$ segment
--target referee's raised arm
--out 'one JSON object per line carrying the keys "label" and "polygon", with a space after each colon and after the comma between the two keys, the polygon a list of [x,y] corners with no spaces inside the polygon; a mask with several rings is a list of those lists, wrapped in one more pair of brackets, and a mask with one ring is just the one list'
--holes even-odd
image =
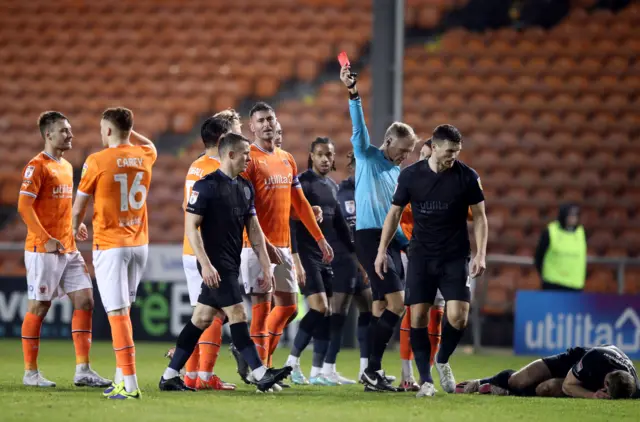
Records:
{"label": "referee's raised arm", "polygon": [[357,88],[357,82],[355,77],[352,73],[349,64],[341,68],[340,78],[348,89],[349,93],[349,107],[352,124],[352,133],[351,142],[353,146],[355,155],[357,156],[365,152],[370,146],[370,140],[364,117],[361,101]]}

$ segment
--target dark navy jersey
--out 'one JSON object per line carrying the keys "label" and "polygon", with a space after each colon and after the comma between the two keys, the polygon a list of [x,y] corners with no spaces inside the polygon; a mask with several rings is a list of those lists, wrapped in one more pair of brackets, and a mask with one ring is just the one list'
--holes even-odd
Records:
{"label": "dark navy jersey", "polygon": [[203,216],[200,229],[205,251],[211,262],[218,272],[225,274],[239,274],[243,237],[243,231],[250,217],[256,215],[254,204],[254,191],[250,182],[239,176],[233,179],[224,174],[220,169],[195,182],[186,206],[186,212]]}
{"label": "dark navy jersey", "polygon": [[[354,250],[349,228],[342,214],[341,208],[337,198],[338,186],[332,179],[320,176],[311,170],[307,170],[298,176],[305,196],[311,205],[322,207],[323,219],[319,225],[325,238],[336,254],[343,250],[351,254]],[[296,221],[296,236],[298,253],[307,258],[318,262],[322,262],[322,253],[316,242],[300,221]]]}
{"label": "dark navy jersey", "polygon": [[355,182],[352,176],[340,182],[337,196],[342,213],[350,229],[352,242],[352,244],[355,240],[356,213],[355,192]]}
{"label": "dark navy jersey", "polygon": [[414,226],[411,242],[412,251],[428,258],[453,259],[470,256],[470,245],[467,227],[467,215],[469,206],[485,201],[479,177],[475,171],[457,159],[451,168],[440,173],[436,173],[429,167],[428,160],[422,160],[404,169],[401,173],[392,204],[404,207],[411,202],[414,221]]}
{"label": "dark navy jersey", "polygon": [[640,382],[635,368],[628,356],[617,347],[612,345],[600,346],[589,349],[578,363],[574,365],[571,371],[575,377],[579,380],[584,388],[594,392],[603,388],[606,374],[619,370],[629,373],[634,378],[636,385],[636,391],[634,398],[640,398]]}

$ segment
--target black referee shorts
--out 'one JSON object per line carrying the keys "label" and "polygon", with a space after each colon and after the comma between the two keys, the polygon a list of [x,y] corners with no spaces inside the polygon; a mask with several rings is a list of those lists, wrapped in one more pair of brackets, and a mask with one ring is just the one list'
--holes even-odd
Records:
{"label": "black referee shorts", "polygon": [[315,294],[322,293],[326,293],[327,298],[332,296],[332,287],[334,275],[332,268],[330,264],[326,264],[309,259],[307,259],[300,255],[301,262],[306,274],[305,286],[302,288],[302,292],[305,297]]}
{"label": "black referee shorts", "polygon": [[409,257],[405,295],[405,305],[411,305],[425,303],[433,304],[439,288],[446,302],[452,300],[470,302],[469,258],[460,258],[448,260],[421,257],[420,253],[413,248]]}
{"label": "black referee shorts", "polygon": [[333,262],[331,264],[334,276],[333,279],[333,292],[353,295],[355,292],[358,275],[359,275],[356,264],[352,256],[353,255],[342,255],[334,258]]}
{"label": "black referee shorts", "polygon": [[[201,288],[201,292],[198,298],[198,303],[215,308],[220,309],[242,303],[242,293],[237,273],[220,273],[220,280],[218,288],[211,288],[202,283]],[[201,272],[200,265],[199,267],[199,272]]]}
{"label": "black referee shorts", "polygon": [[357,258],[366,271],[370,281],[372,291],[373,301],[385,300],[385,295],[404,290],[404,272],[401,257],[400,247],[394,239],[387,249],[387,260],[388,268],[386,273],[384,279],[380,279],[376,273],[374,265],[381,236],[382,229],[362,229],[355,232],[355,243]]}
{"label": "black referee shorts", "polygon": [[578,363],[587,352],[587,349],[580,347],[575,347],[573,348],[569,348],[566,352],[559,354],[550,356],[542,359],[550,371],[553,378],[565,378],[568,373],[574,365]]}

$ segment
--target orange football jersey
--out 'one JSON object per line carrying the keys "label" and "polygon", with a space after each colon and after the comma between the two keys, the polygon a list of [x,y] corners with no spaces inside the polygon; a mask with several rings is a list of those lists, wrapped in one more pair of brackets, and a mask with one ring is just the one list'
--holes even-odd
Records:
{"label": "orange football jersey", "polygon": [[[291,189],[301,188],[297,175],[297,166],[291,154],[277,147],[273,152],[268,152],[253,143],[250,153],[251,160],[245,172],[241,174],[253,184],[255,191],[255,206],[260,225],[267,239],[276,247],[290,247],[290,238],[289,221],[292,204],[291,199]],[[249,247],[248,239],[245,232],[245,247]]]}
{"label": "orange football jersey", "polygon": [[[411,204],[408,204],[403,211],[400,222],[400,226],[404,234],[408,240],[411,240],[414,224],[412,211]],[[472,212],[470,206],[468,209],[467,220],[472,221]]]}
{"label": "orange football jersey", "polygon": [[[23,180],[20,191],[20,195],[26,195],[35,198],[33,206],[35,213],[48,234],[62,243],[65,249],[65,253],[76,251],[76,245],[72,229],[73,177],[73,169],[70,163],[62,158],[58,160],[45,152],[41,152],[28,163],[23,172]],[[48,239],[42,238],[28,229],[25,245],[25,251],[46,253],[44,245]]]}
{"label": "orange football jersey", "polygon": [[157,157],[155,149],[144,146],[122,145],[117,147],[107,148],[88,157],[83,168],[78,194],[94,195],[93,233],[93,245],[95,249],[103,250],[119,247],[130,247],[148,244],[148,225],[146,201],[150,185],[153,165]]}
{"label": "orange football jersey", "polygon": [[[220,166],[220,162],[218,158],[204,155],[194,161],[189,168],[184,187],[184,192],[183,209],[185,208],[192,189],[195,183],[203,177],[217,170]],[[183,244],[183,255],[194,255],[194,252],[185,233]]]}

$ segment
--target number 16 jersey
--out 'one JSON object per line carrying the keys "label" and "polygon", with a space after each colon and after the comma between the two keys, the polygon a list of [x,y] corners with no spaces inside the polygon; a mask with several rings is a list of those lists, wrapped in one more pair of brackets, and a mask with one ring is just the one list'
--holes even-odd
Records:
{"label": "number 16 jersey", "polygon": [[144,146],[122,145],[117,147],[111,147],[90,155],[83,166],[81,179],[78,189],[78,195],[92,195],[94,199],[93,232],[93,249],[104,250],[113,248],[141,246],[149,243],[146,201],[152,176],[152,166],[156,160],[157,154],[154,148]]}

